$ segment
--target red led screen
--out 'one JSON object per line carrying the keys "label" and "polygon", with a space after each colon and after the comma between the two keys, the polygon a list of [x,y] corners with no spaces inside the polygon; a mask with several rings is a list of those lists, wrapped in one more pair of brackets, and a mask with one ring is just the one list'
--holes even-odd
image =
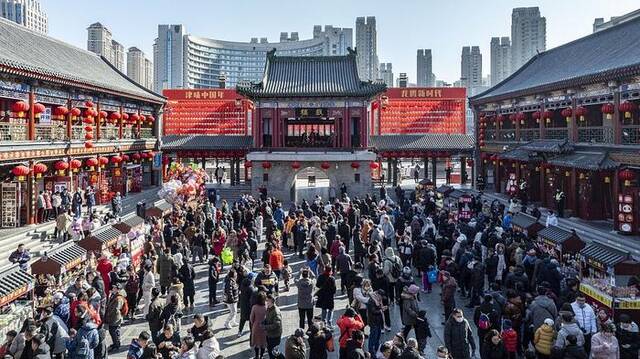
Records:
{"label": "red led screen", "polygon": [[163,125],[164,135],[188,135],[195,134],[218,135],[247,135],[247,117],[251,103],[237,94],[234,89],[172,89],[163,91],[163,95],[168,98],[163,118]]}
{"label": "red led screen", "polygon": [[462,88],[389,88],[382,97],[380,105],[380,117],[379,134],[411,134],[444,133],[452,134],[465,133],[466,111],[465,105],[466,97],[466,89]]}

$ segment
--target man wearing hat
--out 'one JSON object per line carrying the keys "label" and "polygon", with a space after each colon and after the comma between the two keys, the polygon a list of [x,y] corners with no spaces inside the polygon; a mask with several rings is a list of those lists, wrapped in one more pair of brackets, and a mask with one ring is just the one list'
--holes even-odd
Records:
{"label": "man wearing hat", "polygon": [[295,330],[294,334],[287,339],[285,343],[285,359],[304,359],[306,358],[304,338],[305,337],[304,330],[300,328]]}

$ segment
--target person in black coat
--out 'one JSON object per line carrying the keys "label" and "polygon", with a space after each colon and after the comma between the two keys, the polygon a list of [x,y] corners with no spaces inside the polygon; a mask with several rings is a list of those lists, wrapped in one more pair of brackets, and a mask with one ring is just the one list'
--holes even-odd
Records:
{"label": "person in black coat", "polygon": [[507,359],[508,355],[503,342],[498,331],[492,328],[484,337],[479,337],[479,340],[481,340],[481,346],[480,353],[481,359]]}
{"label": "person in black coat", "polygon": [[[500,315],[495,306],[494,301],[492,296],[488,294],[484,296],[483,301],[475,310],[473,315],[474,323],[476,324],[480,347],[480,351],[482,352],[483,346],[485,343],[484,338],[493,330],[500,330]],[[488,317],[489,324],[489,328],[482,329],[478,325],[480,321],[480,317],[484,314]]]}
{"label": "person in black coat", "polygon": [[328,355],[327,350],[327,343],[332,337],[332,331],[325,328],[322,322],[319,323],[315,323],[312,325],[307,333],[308,337],[309,349],[309,359],[327,359]]}
{"label": "person in black coat", "polygon": [[190,308],[190,311],[194,309],[195,283],[196,274],[193,266],[185,261],[179,270],[179,276],[180,280],[183,284],[183,301],[185,308]]}
{"label": "person in black coat", "polygon": [[219,302],[216,297],[217,288],[217,284],[219,279],[219,274],[222,266],[218,257],[214,256],[209,260],[208,275],[209,299],[209,306],[212,307],[218,304]]}
{"label": "person in black coat", "polygon": [[330,326],[332,322],[334,305],[335,307],[334,299],[336,291],[336,282],[332,272],[330,264],[329,266],[325,266],[324,272],[318,276],[316,283],[316,287],[319,288],[314,295],[317,297],[316,306],[322,310],[321,316],[326,325]]}
{"label": "person in black coat", "polygon": [[252,308],[256,303],[257,294],[258,290],[253,284],[252,279],[248,277],[243,279],[240,285],[240,292],[238,304],[240,312],[240,318],[238,330],[238,336],[240,337],[243,333],[244,326],[247,321],[249,321]]}

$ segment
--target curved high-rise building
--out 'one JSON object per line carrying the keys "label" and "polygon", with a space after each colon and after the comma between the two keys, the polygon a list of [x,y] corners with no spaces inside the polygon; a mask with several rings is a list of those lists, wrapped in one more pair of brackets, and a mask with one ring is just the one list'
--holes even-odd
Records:
{"label": "curved high-rise building", "polygon": [[235,87],[239,82],[248,81],[259,82],[263,75],[267,52],[275,48],[279,56],[300,56],[347,55],[347,48],[352,47],[352,28],[338,28],[328,25],[323,28],[314,25],[313,38],[300,41],[297,32],[288,33],[284,32],[280,34],[280,42],[272,43],[265,38],[253,38],[248,42],[223,41],[186,34],[183,25],[159,25],[154,54],[155,72],[155,89],[158,93],[167,88],[221,88],[221,78],[224,78],[225,87]]}

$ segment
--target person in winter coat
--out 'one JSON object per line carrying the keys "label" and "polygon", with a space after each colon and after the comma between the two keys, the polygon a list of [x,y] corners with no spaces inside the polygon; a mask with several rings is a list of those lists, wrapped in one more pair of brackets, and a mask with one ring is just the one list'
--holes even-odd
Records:
{"label": "person in winter coat", "polygon": [[443,304],[444,308],[444,312],[445,318],[449,318],[453,310],[456,305],[455,298],[455,294],[458,286],[456,281],[454,277],[447,271],[442,272],[442,290],[441,297]]}
{"label": "person in winter coat", "polygon": [[638,351],[640,347],[640,339],[638,325],[632,321],[630,316],[627,314],[621,314],[619,318],[620,323],[616,334],[620,347],[620,359],[634,359],[638,358]]}
{"label": "person in winter coat", "polygon": [[75,315],[80,321],[81,325],[78,331],[71,330],[69,339],[67,341],[66,345],[68,352],[68,357],[72,359],[94,359],[94,350],[99,346],[99,338],[97,326],[91,319],[87,309],[83,306],[77,306]]}
{"label": "person in winter coat", "polygon": [[285,348],[284,353],[285,359],[306,359],[304,339],[305,334],[303,329],[297,328],[293,335],[289,336],[285,343]]}
{"label": "person in winter coat", "polygon": [[480,343],[480,351],[482,354],[483,346],[486,341],[482,340],[492,329],[499,330],[501,326],[500,320],[500,316],[493,301],[493,297],[490,295],[485,295],[481,304],[474,310],[473,320],[477,327],[477,332]]}
{"label": "person in winter coat", "polygon": [[151,336],[155,343],[157,337],[163,326],[163,322],[161,318],[162,313],[163,309],[162,305],[160,301],[160,290],[157,288],[153,288],[151,292],[151,297],[149,301],[148,312],[146,316],[146,319],[148,323]]}
{"label": "person in winter coat", "polygon": [[600,332],[594,334],[591,340],[591,359],[620,359],[620,349],[618,340],[615,336],[616,328],[614,324],[610,323],[603,326]]}
{"label": "person in winter coat", "polygon": [[416,323],[415,328],[416,339],[418,343],[418,349],[420,353],[424,353],[427,343],[427,338],[433,337],[432,336],[429,323],[427,317],[427,312],[424,310],[420,310],[416,319]]}
{"label": "person in winter coat", "polygon": [[54,313],[52,307],[48,307],[43,310],[41,320],[43,324],[41,328],[41,333],[45,333],[46,344],[48,345],[53,357],[60,358],[64,353],[66,349],[65,345],[66,341],[69,337],[67,325],[61,318]]}
{"label": "person in winter coat", "polygon": [[213,256],[209,261],[208,265],[208,283],[209,291],[208,289],[209,305],[211,307],[213,307],[219,303],[217,299],[217,286],[219,279],[219,277],[222,266],[218,257]]}
{"label": "person in winter coat", "polygon": [[144,301],[143,314],[145,316],[149,315],[150,306],[153,299],[153,290],[156,286],[155,274],[154,273],[151,266],[144,266],[144,275],[142,279],[142,297]]}
{"label": "person in winter coat", "polygon": [[402,302],[402,306],[401,317],[404,327],[402,332],[404,337],[407,338],[409,333],[415,326],[417,322],[418,312],[418,303],[417,296],[419,291],[419,287],[413,283],[404,291],[401,296]]}
{"label": "person in winter coat", "polygon": [[179,277],[184,286],[183,289],[183,301],[185,309],[193,311],[195,303],[194,304],[195,290],[195,283],[196,273],[192,265],[185,261],[179,270]]}
{"label": "person in winter coat", "polygon": [[505,349],[510,359],[515,359],[518,351],[518,336],[516,332],[512,327],[511,321],[505,318],[502,325],[503,328],[501,334],[504,343]]}
{"label": "person in winter coat", "polygon": [[397,282],[401,274],[402,266],[402,262],[400,258],[395,254],[393,248],[387,247],[385,250],[385,257],[383,261],[383,271],[387,278],[389,282],[389,290],[387,290],[387,293],[391,302],[395,300],[400,300],[401,293],[400,288],[396,286],[396,282]]}
{"label": "person in winter coat", "polygon": [[476,345],[470,324],[468,322],[464,317],[461,309],[454,309],[451,315],[447,321],[444,330],[444,338],[445,346],[450,349],[450,353],[453,359],[470,359],[472,355],[476,352]]}
{"label": "person in winter coat", "polygon": [[273,353],[273,349],[278,347],[280,343],[282,335],[282,316],[280,310],[275,303],[275,299],[273,296],[269,295],[266,300],[266,311],[265,318],[262,324],[266,334],[267,349],[270,359],[276,359]]}
{"label": "person in winter coat", "polygon": [[52,354],[50,352],[50,348],[46,341],[45,336],[40,333],[35,335],[32,339],[32,355],[29,359],[48,359],[52,358]]}
{"label": "person in winter coat", "polygon": [[564,349],[561,354],[563,359],[586,359],[589,357],[585,350],[584,350],[583,346],[577,344],[577,337],[573,335],[569,335],[566,337],[567,345]]}
{"label": "person in winter coat", "polygon": [[558,331],[556,341],[553,347],[560,349],[564,349],[567,344],[567,337],[571,335],[575,336],[577,340],[577,345],[581,347],[584,346],[584,336],[582,331],[575,322],[572,313],[568,312],[563,312],[561,316],[562,322],[561,327]]}
{"label": "person in winter coat", "polygon": [[497,330],[491,329],[482,337],[478,339],[483,341],[480,351],[480,359],[507,359],[508,357],[502,338]]}
{"label": "person in winter coat", "polygon": [[595,312],[592,306],[586,303],[586,299],[584,294],[578,293],[575,302],[571,303],[571,307],[574,314],[576,323],[583,333],[585,338],[585,350],[588,354],[590,351],[591,338],[598,330],[597,320]]}
{"label": "person in winter coat", "polygon": [[204,339],[201,343],[196,355],[196,359],[207,359],[214,358],[222,354],[219,344],[217,340],[211,330],[206,330],[203,339]]}
{"label": "person in winter coat", "polygon": [[225,280],[224,294],[225,298],[224,301],[229,311],[229,314],[225,322],[225,327],[228,329],[238,325],[236,320],[237,314],[237,305],[239,298],[239,289],[238,285],[236,281],[237,275],[235,270],[230,270]]}
{"label": "person in winter coat", "polygon": [[335,278],[332,273],[332,269],[330,265],[326,265],[323,273],[317,278],[316,286],[318,289],[315,294],[316,299],[316,307],[321,308],[321,317],[327,327],[331,327],[332,325],[334,302],[334,298],[337,290],[335,280]]}
{"label": "person in winter coat", "polygon": [[[368,345],[369,353],[376,353],[380,345],[380,339],[385,322],[383,313],[385,309],[387,309],[384,303],[384,290],[379,289],[378,291],[371,292],[370,297],[366,305],[367,310],[368,324],[370,328]],[[416,328],[416,334],[418,331],[417,326]]]}
{"label": "person in winter coat", "polygon": [[245,323],[249,321],[252,307],[255,303],[255,300],[257,292],[257,288],[253,284],[253,280],[254,276],[252,274],[251,276],[243,279],[239,289],[240,291],[238,303],[239,308],[240,312],[240,319],[238,331],[238,337],[242,336],[244,329]]}
{"label": "person in winter coat", "polygon": [[259,292],[256,296],[256,302],[252,307],[249,321],[251,330],[250,345],[254,350],[256,359],[260,359],[263,357],[267,343],[266,332],[262,324],[266,316],[266,296],[264,292]]}
{"label": "person in winter coat", "polygon": [[331,330],[326,329],[321,321],[313,324],[310,329],[307,333],[308,337],[309,349],[309,359],[327,359],[328,355],[327,350],[327,343],[329,340],[333,340],[333,336]]}
{"label": "person in winter coat", "polygon": [[297,304],[299,316],[299,328],[305,328],[305,317],[309,329],[312,325],[313,311],[313,291],[315,286],[315,282],[313,278],[313,272],[307,268],[303,268],[300,272],[300,276],[295,283],[298,289]]}
{"label": "person in winter coat", "polygon": [[120,288],[117,287],[112,290],[108,300],[105,313],[104,322],[107,326],[112,340],[112,344],[109,350],[111,352],[120,348],[121,342],[120,329],[124,321],[124,315],[126,315],[125,305],[127,305],[126,298],[126,293]]}
{"label": "person in winter coat", "polygon": [[159,274],[159,282],[162,294],[164,295],[171,284],[171,269],[174,265],[172,256],[169,248],[165,248],[162,252],[159,253],[157,263],[157,270]]}
{"label": "person in winter coat", "polygon": [[340,359],[344,359],[347,358],[348,351],[347,350],[347,342],[352,336],[353,332],[362,330],[364,327],[364,323],[361,317],[356,312],[353,308],[347,308],[344,313],[336,322],[337,326],[338,326],[340,331],[339,344],[340,350],[339,355]]}
{"label": "person in winter coat", "polygon": [[538,328],[535,332],[533,341],[536,351],[538,358],[545,359],[550,358],[556,332],[554,326],[554,321],[548,318],[544,321],[543,325]]}
{"label": "person in winter coat", "polygon": [[558,315],[557,308],[553,300],[546,295],[546,289],[541,287],[538,290],[538,295],[527,308],[527,316],[528,322],[533,325],[533,331],[537,330],[544,322],[546,318],[555,319]]}

